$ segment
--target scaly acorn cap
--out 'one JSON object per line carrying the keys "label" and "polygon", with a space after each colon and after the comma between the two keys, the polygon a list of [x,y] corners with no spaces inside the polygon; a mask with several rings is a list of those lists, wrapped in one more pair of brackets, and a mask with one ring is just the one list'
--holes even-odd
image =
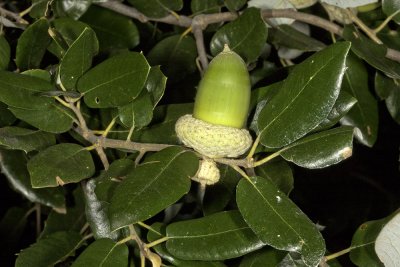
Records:
{"label": "scaly acorn cap", "polygon": [[212,124],[228,126],[238,128],[244,128],[247,119],[249,108],[251,89],[250,79],[246,64],[239,55],[229,49],[225,43],[224,50],[215,57],[210,63],[199,85],[194,106],[193,117]]}
{"label": "scaly acorn cap", "polygon": [[216,164],[213,160],[209,159],[204,159],[200,161],[199,168],[195,176],[191,178],[193,180],[205,186],[206,185],[210,185],[214,184],[218,182],[220,178],[220,172]]}

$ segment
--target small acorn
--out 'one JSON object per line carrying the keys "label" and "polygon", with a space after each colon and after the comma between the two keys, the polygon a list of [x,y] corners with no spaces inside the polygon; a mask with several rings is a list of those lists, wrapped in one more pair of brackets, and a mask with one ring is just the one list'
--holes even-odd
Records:
{"label": "small acorn", "polygon": [[[224,45],[224,50],[211,61],[199,85],[195,101],[193,115],[189,114],[183,116],[179,118],[175,126],[175,130],[179,139],[187,146],[192,148],[204,156],[210,159],[228,157],[237,157],[243,154],[248,150],[252,143],[252,139],[247,129],[244,128],[246,124],[249,108],[251,90],[250,77],[245,63],[239,55],[229,49],[228,45]],[[205,164],[200,164],[200,168],[207,166],[213,169],[209,163]],[[202,173],[200,169],[198,173]]]}

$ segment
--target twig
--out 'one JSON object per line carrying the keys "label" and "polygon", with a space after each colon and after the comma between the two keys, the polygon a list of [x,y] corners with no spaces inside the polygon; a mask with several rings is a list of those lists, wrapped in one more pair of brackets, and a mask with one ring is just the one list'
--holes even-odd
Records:
{"label": "twig", "polygon": [[16,23],[22,25],[20,26],[25,26],[29,24],[29,22],[25,20],[18,14],[10,11],[4,8],[0,5],[0,15],[2,15],[11,19]]}
{"label": "twig", "polygon": [[202,15],[199,15],[194,18],[192,22],[192,31],[196,41],[196,45],[198,53],[199,60],[201,64],[201,68],[203,71],[207,69],[208,65],[208,61],[204,43],[203,31],[204,27],[203,20],[201,16]]}

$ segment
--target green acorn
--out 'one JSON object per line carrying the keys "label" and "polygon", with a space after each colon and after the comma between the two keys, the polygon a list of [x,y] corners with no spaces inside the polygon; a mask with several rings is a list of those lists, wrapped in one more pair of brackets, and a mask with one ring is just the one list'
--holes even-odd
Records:
{"label": "green acorn", "polygon": [[247,129],[244,128],[246,124],[249,109],[250,97],[250,80],[246,65],[239,55],[232,51],[225,45],[224,50],[212,60],[200,83],[195,101],[193,115],[189,114],[185,115],[178,119],[175,128],[178,138],[187,146],[192,148],[204,156],[197,175],[192,179],[204,185],[209,185],[215,183],[219,180],[219,172],[215,163],[212,159],[216,158],[231,157],[238,157],[247,151],[252,143],[252,139]]}

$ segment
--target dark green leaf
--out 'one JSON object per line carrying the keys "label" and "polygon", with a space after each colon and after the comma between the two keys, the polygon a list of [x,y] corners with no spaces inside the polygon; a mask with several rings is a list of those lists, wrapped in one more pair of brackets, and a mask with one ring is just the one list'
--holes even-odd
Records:
{"label": "dark green leaf", "polygon": [[0,127],[8,126],[12,124],[16,121],[16,117],[8,110],[7,105],[3,104],[5,103],[0,102],[0,115],[1,113],[0,120]]}
{"label": "dark green leaf", "polygon": [[262,249],[257,251],[246,255],[242,260],[239,267],[255,267],[259,266],[268,267],[274,267],[278,266],[278,265],[285,256],[286,254],[285,252],[276,250],[271,248],[264,248]]}
{"label": "dark green leaf", "polygon": [[378,123],[378,109],[377,102],[370,92],[368,86],[368,74],[364,64],[357,57],[350,55],[347,59],[346,64],[348,67],[346,71],[342,85],[342,89],[349,93],[358,100],[354,107],[339,121],[344,125],[354,126],[356,128],[355,137],[363,144],[372,147],[377,139]]}
{"label": "dark green leaf", "polygon": [[8,66],[10,59],[10,47],[4,35],[0,34],[0,70],[4,70],[8,68]]}
{"label": "dark green leaf", "polygon": [[17,207],[10,207],[7,211],[3,217],[0,221],[0,240],[3,240],[0,244],[0,256],[4,264],[10,256],[10,255],[14,254],[18,247],[18,244],[23,234],[27,221],[27,210]]}
{"label": "dark green leaf", "polygon": [[281,24],[274,28],[271,28],[268,35],[269,41],[278,46],[282,46],[303,51],[319,51],[327,46],[323,43],[299,31],[293,27],[287,24]]}
{"label": "dark green leaf", "polygon": [[359,226],[353,236],[351,245],[350,258],[352,262],[358,266],[367,266],[382,267],[384,266],[379,259],[376,254],[375,249],[375,242],[377,237],[382,229],[386,223],[390,220],[391,216],[383,219],[371,221],[366,222]]}
{"label": "dark green leaf", "polygon": [[189,36],[174,35],[164,39],[155,45],[149,53],[148,52],[147,58],[149,62],[152,66],[161,65],[162,72],[170,79],[174,80],[174,81],[182,79],[185,76],[196,71],[196,65],[197,51],[195,42],[193,38]]}
{"label": "dark green leaf", "polygon": [[240,211],[246,221],[261,240],[267,244],[277,249],[301,253],[304,260],[308,266],[317,266],[325,252],[325,246],[324,241],[316,226],[310,220],[295,204],[268,179],[264,179],[259,177],[251,177],[250,180],[242,179],[239,183],[237,189],[237,203]]}
{"label": "dark green leaf", "polygon": [[247,0],[224,0],[225,6],[232,12],[234,12],[240,9],[246,4]]}
{"label": "dark green leaf", "polygon": [[132,102],[126,105],[119,108],[119,114],[121,121],[125,126],[130,127],[135,127],[135,129],[139,129],[146,126],[150,123],[153,116],[153,110],[160,100],[164,92],[166,85],[166,77],[162,73],[158,67],[152,67],[149,74],[145,85],[144,86],[145,90],[143,89],[140,95]]}
{"label": "dark green leaf", "polygon": [[197,14],[208,13],[216,13],[220,11],[223,4],[221,0],[192,0],[191,3],[191,10],[193,15]]}
{"label": "dark green leaf", "polygon": [[[224,267],[225,265],[221,262],[199,261],[187,261],[177,258],[170,254],[166,248],[165,243],[164,243],[154,246],[154,250],[165,260],[169,262],[175,266],[190,267]],[[151,225],[151,226],[154,231],[148,231],[147,238],[150,243],[164,237],[165,233],[165,227],[160,223],[155,223]],[[154,232],[157,231],[158,233]]]}
{"label": "dark green leaf", "polygon": [[362,34],[356,30],[353,26],[345,26],[343,34],[344,38],[352,43],[351,49],[356,55],[363,59],[367,62],[372,66],[382,71],[390,77],[395,78],[400,78],[400,64],[387,58],[386,59],[387,48],[383,45],[377,44],[371,40],[367,38]]}
{"label": "dark green leaf", "polygon": [[95,34],[93,30],[89,28],[85,28],[81,34],[71,45],[63,57],[61,62],[59,66],[59,72],[60,82],[64,89],[69,90],[75,90],[76,83],[79,78],[90,68],[92,63],[92,59],[98,52],[98,42]]}
{"label": "dark green leaf", "polygon": [[260,248],[264,245],[254,234],[247,224],[246,224],[238,211],[227,211],[207,216],[202,218],[173,223],[167,226],[166,233],[169,238],[166,244],[167,250],[173,255],[179,258],[187,260],[221,260],[238,257]]}
{"label": "dark green leaf", "polygon": [[223,50],[224,44],[229,44],[230,49],[238,53],[247,62],[252,62],[256,60],[261,53],[267,38],[267,29],[264,22],[261,17],[260,10],[255,8],[250,8],[245,10],[243,14],[236,20],[227,24],[218,30],[213,37],[210,44],[211,53],[215,56]]}
{"label": "dark green leaf", "polygon": [[84,94],[84,100],[87,105],[92,108],[100,108],[117,107],[129,103],[138,96],[144,85],[148,75],[150,67],[142,54],[135,52],[127,52],[108,59],[104,61],[89,71],[79,79],[77,86],[79,91]]}
{"label": "dark green leaf", "polygon": [[128,266],[128,253],[129,255],[128,247],[124,244],[118,244],[109,239],[100,239],[95,241],[87,248],[83,252],[72,265],[71,267],[96,267],[100,266],[105,267],[124,267]]}
{"label": "dark green leaf", "polygon": [[251,93],[251,97],[250,110],[251,110],[256,107],[258,103],[264,100],[265,100],[265,103],[269,102],[281,88],[283,84],[283,82],[278,82],[270,85],[259,88],[254,89]]}
{"label": "dark green leaf", "polygon": [[292,162],[302,167],[311,169],[318,168],[324,168],[334,164],[336,164],[352,155],[352,147],[353,133],[354,129],[351,127],[340,127],[318,133],[305,137],[283,149],[280,155],[287,160]]}
{"label": "dark green leaf", "polygon": [[34,188],[43,187],[53,187],[70,183],[76,183],[93,175],[95,170],[94,163],[92,158],[90,152],[83,147],[79,145],[71,143],[63,143],[47,148],[36,155],[29,161],[27,166],[31,177],[31,183]]}
{"label": "dark green leaf", "polygon": [[0,129],[0,145],[8,149],[12,149],[21,150],[25,151],[26,153],[35,150],[39,150],[55,144],[56,142],[54,135],[46,132],[16,127],[5,127]]}
{"label": "dark green leaf", "polygon": [[400,85],[398,80],[391,79],[377,72],[375,78],[375,89],[377,93],[380,98],[385,100],[386,106],[390,114],[395,121],[400,124]]}
{"label": "dark green leaf", "polygon": [[107,9],[92,5],[88,10],[81,18],[81,20],[91,26],[91,27],[96,33],[100,46],[100,50],[115,49],[122,49],[126,48],[131,49],[135,47],[139,44],[139,38],[140,38],[138,30],[132,19],[126,17]]}
{"label": "dark green leaf", "polygon": [[15,267],[25,267],[27,266],[34,267],[53,266],[63,261],[69,256],[75,252],[75,251],[80,245],[82,241],[82,237],[78,233],[74,232],[63,232],[57,232],[45,238],[40,240],[36,243],[25,249],[20,253],[15,263]]}
{"label": "dark green leaf", "polygon": [[278,267],[307,267],[307,265],[303,260],[299,254],[295,253],[288,253],[277,266]]}
{"label": "dark green leaf", "polygon": [[347,92],[343,90],[341,90],[337,99],[332,109],[328,115],[313,131],[319,131],[331,128],[333,126],[339,122],[342,117],[346,115],[353,106],[357,103],[357,99]]}
{"label": "dark green leaf", "polygon": [[115,230],[136,222],[145,220],[153,216],[176,201],[189,191],[190,185],[190,177],[194,176],[198,168],[198,160],[194,153],[186,151],[179,147],[170,147],[150,156],[145,162],[136,168],[134,172],[130,173],[122,183],[117,187],[111,200],[109,211],[111,223],[111,229]]}
{"label": "dark green leaf", "polygon": [[0,150],[0,168],[5,177],[6,177],[12,188],[32,202],[39,203],[52,208],[58,212],[65,213],[65,201],[63,191],[61,188],[54,188],[32,189],[30,178],[26,165],[27,161],[25,153],[21,151]]}
{"label": "dark green leaf", "polygon": [[[394,13],[399,11],[398,10],[400,9],[400,3],[396,0],[383,0],[382,3],[382,9],[384,13],[388,16],[390,16]],[[400,22],[400,14],[397,14],[397,15],[393,17],[393,20],[399,24]]]}
{"label": "dark green leaf", "polygon": [[16,58],[15,62],[20,70],[32,69],[33,68],[38,68],[41,62],[48,45],[50,44],[51,39],[48,33],[49,26],[46,19],[43,18],[38,20],[34,23],[29,26],[22,34],[18,40],[16,51]]}
{"label": "dark green leaf", "polygon": [[[51,83],[52,82],[52,78],[49,72],[50,71],[39,69],[32,69],[21,72],[21,74],[22,74],[33,77],[39,78],[46,81]],[[39,96],[41,93],[36,94]]]}
{"label": "dark green leaf", "polygon": [[258,128],[260,131],[260,140],[262,144],[268,148],[278,148],[289,144],[295,141],[311,131],[326,118],[332,109],[340,91],[340,87],[345,69],[345,61],[350,45],[348,42],[339,42],[315,54],[294,68],[275,97],[263,108],[259,116],[258,123]]}
{"label": "dark green leaf", "polygon": [[29,16],[30,16],[34,18],[39,18],[44,17],[47,9],[47,5],[50,0],[32,0],[31,11],[30,9]]}
{"label": "dark green leaf", "polygon": [[73,98],[78,98],[82,95],[81,94],[75,91],[65,91],[55,90],[53,91],[49,91],[43,92],[36,94],[39,96],[52,97],[59,96],[63,96]]}
{"label": "dark green leaf", "polygon": [[183,1],[181,0],[128,0],[128,2],[146,16],[154,18],[160,18],[168,15],[173,11],[179,11],[183,6]]}
{"label": "dark green leaf", "polygon": [[206,215],[210,215],[217,212],[222,211],[228,204],[232,199],[234,195],[236,186],[240,178],[240,175],[230,167],[226,165],[221,165],[223,166],[219,166],[220,174],[220,179],[217,183],[212,186],[207,187],[206,190],[203,201],[203,213]]}
{"label": "dark green leaf", "polygon": [[292,169],[287,162],[281,159],[277,158],[273,160],[256,168],[255,169],[256,174],[262,177],[269,178],[275,185],[279,190],[283,192],[287,195],[291,192],[294,186],[294,182]]}
{"label": "dark green leaf", "polygon": [[70,17],[76,20],[80,18],[86,11],[90,6],[92,4],[92,0],[71,0],[67,1],[57,1],[56,3],[62,10],[64,12]]}

